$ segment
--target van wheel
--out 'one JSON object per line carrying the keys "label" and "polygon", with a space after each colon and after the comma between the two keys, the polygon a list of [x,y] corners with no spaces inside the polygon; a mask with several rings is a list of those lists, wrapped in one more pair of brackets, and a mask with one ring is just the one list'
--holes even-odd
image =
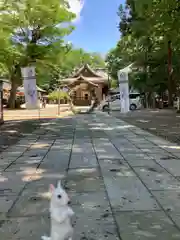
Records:
{"label": "van wheel", "polygon": [[103,106],[103,111],[108,111],[109,110],[108,105],[104,105],[106,106]]}
{"label": "van wheel", "polygon": [[132,111],[136,110],[137,106],[135,104],[131,104],[130,107],[131,112]]}

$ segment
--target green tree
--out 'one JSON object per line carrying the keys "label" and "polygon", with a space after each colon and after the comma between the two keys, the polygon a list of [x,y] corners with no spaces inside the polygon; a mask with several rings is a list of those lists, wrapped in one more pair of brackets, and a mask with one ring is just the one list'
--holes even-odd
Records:
{"label": "green tree", "polygon": [[[21,81],[21,76],[20,69],[22,66],[26,66],[30,64],[36,64],[38,67],[47,65],[47,67],[53,64],[57,59],[57,53],[62,52],[62,48],[64,48],[63,39],[64,37],[72,32],[73,28],[71,24],[69,24],[75,16],[74,14],[69,11],[67,2],[63,0],[54,0],[50,1],[46,0],[29,0],[16,2],[12,0],[5,0],[1,2],[0,28],[2,29],[3,33],[7,35],[9,32],[9,36],[6,40],[5,48],[0,46],[1,56],[1,63],[7,67],[12,86],[11,93],[9,100],[9,104],[11,108],[15,108],[15,95],[17,87]],[[2,61],[6,56],[9,61]]]}
{"label": "green tree", "polygon": [[[180,17],[179,13],[180,7],[180,2],[172,0],[168,1],[164,0],[126,0],[125,6],[121,5],[118,12],[120,19],[119,29],[121,33],[121,38],[115,49],[108,54],[108,60],[113,77],[115,75],[121,64],[117,63],[117,60],[121,59],[122,65],[132,62],[135,64],[136,68],[134,72],[130,77],[130,83],[142,91],[145,91],[148,95],[152,95],[153,92],[161,93],[168,89],[169,95],[169,103],[172,103],[172,96],[176,91],[177,87],[179,84],[179,69],[180,61],[179,57],[180,49],[180,33],[179,29]],[[173,71],[168,71],[168,61],[172,66]],[[168,54],[168,50],[172,50],[172,57]]]}

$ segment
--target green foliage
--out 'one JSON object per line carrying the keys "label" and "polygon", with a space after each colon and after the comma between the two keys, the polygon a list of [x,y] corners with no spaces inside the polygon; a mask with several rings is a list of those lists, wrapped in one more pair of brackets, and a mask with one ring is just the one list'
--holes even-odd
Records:
{"label": "green foliage", "polygon": [[0,2],[0,9],[1,13],[0,18],[0,33],[2,33],[0,37],[0,66],[1,72],[8,73],[10,79],[12,83],[12,87],[10,99],[14,101],[14,98],[17,86],[21,84],[21,67],[31,64],[36,64],[38,74],[40,74],[42,67],[48,72],[54,75],[54,70],[59,64],[59,56],[66,54],[67,48],[63,40],[64,36],[70,34],[74,28],[70,23],[74,19],[75,15],[69,11],[67,3],[65,0],[54,0],[50,1],[46,0],[28,0],[15,2],[14,0],[5,0]]}
{"label": "green foliage", "polygon": [[68,53],[65,57],[64,61],[62,64],[62,76],[66,77],[71,75],[74,70],[80,68],[82,65],[87,64],[88,64],[93,67],[104,67],[105,65],[105,63],[101,56],[97,53],[90,53],[86,52],[82,49],[72,49],[72,50],[68,52]]}
{"label": "green foliage", "polygon": [[[159,92],[163,92],[168,89],[170,95],[176,92],[176,89],[179,85],[180,57],[179,59],[180,51],[180,31],[179,33],[180,17],[179,13],[180,7],[180,1],[168,0],[126,0],[125,6],[121,5],[118,11],[118,15],[120,19],[119,29],[121,33],[121,38],[115,48],[110,51],[106,59],[108,63],[110,72],[112,77],[117,76],[117,71],[133,62],[135,66],[133,73],[130,76],[130,83],[133,87],[145,92],[149,93],[154,91]],[[172,77],[168,77],[168,42],[171,42],[172,54],[172,66],[173,70]]]}
{"label": "green foliage", "polygon": [[63,99],[67,99],[68,101],[69,97],[68,93],[66,93],[62,91],[55,91],[53,92],[48,95],[48,99],[54,101],[54,100]]}
{"label": "green foliage", "polygon": [[[69,49],[64,50],[64,53],[57,55],[57,64],[52,62],[51,66],[50,65],[45,70],[45,67],[41,66],[38,73],[38,82],[43,88],[43,85],[48,85],[48,89],[51,90],[57,88],[61,79],[71,76],[74,70],[79,68],[84,64],[88,64],[93,67],[104,67],[105,63],[101,56],[97,53],[90,53],[86,52],[82,49],[69,48]],[[50,67],[51,67],[51,71],[49,71]]]}
{"label": "green foliage", "polygon": [[12,84],[11,94],[9,100],[11,108],[15,108],[15,99],[17,87],[22,84],[21,71],[21,67],[27,66],[32,64],[36,66],[37,82],[42,88],[44,85],[47,90],[53,90],[57,88],[60,79],[68,76],[77,68],[86,63],[90,64],[91,66],[102,67],[104,66],[104,61],[98,53],[88,53],[81,49],[73,49],[71,44],[66,44],[64,41],[64,37],[70,34],[75,29],[71,22],[76,16],[69,11],[68,1],[64,0],[23,0],[18,1],[10,0],[2,0],[0,4],[0,74],[9,78]]}
{"label": "green foliage", "polygon": [[118,87],[118,80],[117,79],[115,80],[116,79],[111,79],[110,82],[110,88],[114,88],[114,89]]}

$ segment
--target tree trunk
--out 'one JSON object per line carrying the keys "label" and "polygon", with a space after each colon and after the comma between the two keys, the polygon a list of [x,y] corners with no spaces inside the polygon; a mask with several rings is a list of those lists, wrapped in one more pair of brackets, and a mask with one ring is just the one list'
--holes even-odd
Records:
{"label": "tree trunk", "polygon": [[148,93],[146,91],[145,96],[145,108],[148,108]]}
{"label": "tree trunk", "polygon": [[148,102],[148,108],[152,108],[152,101],[151,94],[152,96],[151,92],[148,92],[147,100]]}
{"label": "tree trunk", "polygon": [[152,106],[154,110],[156,108],[156,104],[155,93],[153,91],[152,96]]}
{"label": "tree trunk", "polygon": [[16,84],[14,79],[13,78],[12,76],[11,81],[11,87],[10,96],[8,100],[8,106],[7,104],[8,108],[13,109],[17,108],[16,107],[15,100],[16,102],[16,93],[18,85],[19,84]]}

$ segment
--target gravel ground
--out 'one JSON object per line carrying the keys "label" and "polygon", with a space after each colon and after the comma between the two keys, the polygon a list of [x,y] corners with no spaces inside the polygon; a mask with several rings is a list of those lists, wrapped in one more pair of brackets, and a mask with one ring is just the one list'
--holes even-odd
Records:
{"label": "gravel ground", "polygon": [[180,143],[180,114],[177,114],[175,111],[167,109],[165,110],[142,110],[131,112],[125,115],[123,115],[116,111],[117,112],[112,112],[112,115],[127,122],[147,131],[150,132],[155,135],[160,136],[172,142],[179,143]]}

